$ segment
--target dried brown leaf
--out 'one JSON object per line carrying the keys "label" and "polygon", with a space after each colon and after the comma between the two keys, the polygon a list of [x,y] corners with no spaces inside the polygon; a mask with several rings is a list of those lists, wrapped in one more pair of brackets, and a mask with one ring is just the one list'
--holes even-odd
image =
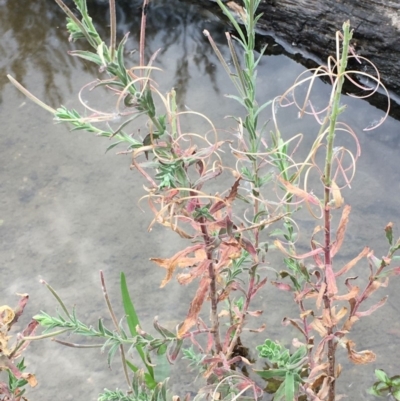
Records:
{"label": "dried brown leaf", "polygon": [[15,317],[15,313],[13,309],[7,305],[2,305],[4,306],[0,306],[0,324],[4,325],[8,325],[13,321]]}
{"label": "dried brown leaf", "polygon": [[346,343],[346,347],[348,351],[348,356],[351,361],[356,364],[364,364],[372,362],[376,360],[376,356],[372,351],[366,350],[358,352],[354,350],[355,343],[353,341],[349,340]]}
{"label": "dried brown leaf", "polygon": [[334,306],[332,309],[332,316],[334,325],[337,325],[340,320],[346,315],[348,310],[347,309],[346,307],[342,307],[339,311],[340,312],[336,313],[336,310]]}
{"label": "dried brown leaf", "polygon": [[336,295],[332,298],[335,300],[340,301],[347,301],[354,298],[358,295],[359,291],[359,287],[357,286],[353,286],[349,293],[342,295]]}
{"label": "dried brown leaf", "polygon": [[160,286],[162,288],[170,281],[175,270],[178,266],[182,267],[186,267],[193,266],[193,261],[189,262],[186,257],[189,254],[203,248],[205,246],[202,244],[198,244],[193,246],[188,247],[183,250],[178,252],[170,258],[151,258],[149,259],[167,270],[167,274]]}
{"label": "dried brown leaf", "polygon": [[197,323],[198,316],[200,312],[208,291],[211,279],[207,277],[203,277],[199,284],[199,286],[196,292],[195,298],[191,302],[188,314],[185,320],[182,325],[179,329],[177,337],[181,339],[183,335],[187,333],[187,331]]}
{"label": "dried brown leaf", "polygon": [[198,266],[192,268],[190,272],[191,273],[182,273],[177,275],[177,279],[180,284],[182,285],[186,285],[190,283],[196,278],[201,276],[204,272],[208,270],[209,265],[211,261],[206,259],[199,263]]}
{"label": "dried brown leaf", "polygon": [[356,316],[351,316],[345,323],[343,326],[343,330],[348,331],[350,331],[354,323],[360,319]]}
{"label": "dried brown leaf", "polygon": [[331,249],[331,257],[334,257],[343,244],[346,228],[349,220],[349,216],[351,209],[350,205],[346,205],[343,210],[341,218],[336,234],[336,239],[333,243]]}
{"label": "dried brown leaf", "polygon": [[335,275],[333,271],[332,264],[326,264],[325,267],[325,276],[327,284],[328,292],[329,296],[337,294],[338,290],[337,288]]}
{"label": "dried brown leaf", "polygon": [[338,277],[346,273],[353,267],[358,263],[358,261],[367,256],[370,250],[368,247],[365,247],[360,253],[360,254],[349,262],[341,269],[337,272],[335,274],[336,277]]}
{"label": "dried brown leaf", "polygon": [[342,197],[340,189],[334,180],[331,183],[331,192],[333,197],[334,203],[336,208],[340,208],[343,205],[344,201],[343,197]]}
{"label": "dried brown leaf", "polygon": [[304,200],[309,203],[317,205],[321,205],[317,197],[316,196],[301,189],[300,188],[293,185],[289,182],[285,180],[278,176],[279,181],[283,184],[288,192]]}
{"label": "dried brown leaf", "polygon": [[323,324],[320,318],[315,318],[311,324],[311,327],[319,333],[321,337],[325,337],[327,334],[327,330],[325,326]]}

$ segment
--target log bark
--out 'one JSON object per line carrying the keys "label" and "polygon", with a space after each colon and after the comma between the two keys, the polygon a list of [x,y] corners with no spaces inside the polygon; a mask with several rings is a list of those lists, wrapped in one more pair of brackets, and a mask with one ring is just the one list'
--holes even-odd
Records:
{"label": "log bark", "polygon": [[[263,30],[274,32],[277,37],[308,51],[324,61],[331,54],[335,52],[335,32],[340,29],[344,21],[350,20],[353,30],[353,43],[357,54],[367,58],[376,65],[386,86],[400,96],[400,1],[394,0],[262,0],[258,11],[264,12],[259,25]],[[362,71],[374,73],[373,68],[365,63],[361,67]],[[358,67],[354,61],[353,66]]]}

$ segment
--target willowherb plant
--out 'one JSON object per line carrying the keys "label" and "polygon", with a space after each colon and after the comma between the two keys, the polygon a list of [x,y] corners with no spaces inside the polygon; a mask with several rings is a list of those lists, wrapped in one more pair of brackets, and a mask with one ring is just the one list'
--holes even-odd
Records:
{"label": "willowherb plant", "polygon": [[[43,312],[36,318],[48,332],[25,340],[57,335],[67,331],[102,339],[100,347],[109,349],[109,359],[120,350],[129,393],[106,390],[99,400],[132,399],[131,391],[140,398],[165,400],[166,382],[158,379],[154,365],[154,354],[174,362],[185,340],[192,342],[183,354],[207,377],[207,386],[200,391],[198,398],[208,396],[221,399],[262,398],[263,392],[253,379],[233,370],[236,363],[251,364],[239,350],[241,332],[249,329],[249,317],[260,317],[262,310],[253,310],[253,301],[267,282],[265,271],[269,249],[275,248],[284,254],[285,271],[277,271],[273,284],[283,290],[292,292],[300,311],[300,318],[285,318],[284,322],[298,328],[304,339],[294,343],[294,353],[269,339],[258,348],[260,356],[273,365],[257,374],[266,379],[280,379],[274,400],[292,401],[302,396],[314,400],[335,400],[335,385],[341,370],[335,360],[339,345],[346,348],[350,359],[358,364],[372,361],[375,355],[370,351],[357,352],[348,335],[354,323],[382,306],[386,299],[365,310],[360,310],[364,301],[381,286],[385,286],[390,275],[399,274],[399,268],[386,270],[400,242],[393,242],[392,225],[385,227],[390,248],[386,257],[378,259],[368,247],[341,268],[334,267],[333,261],[343,243],[350,210],[343,202],[342,191],[352,180],[359,151],[356,134],[337,118],[344,109],[339,102],[345,77],[366,91],[346,70],[347,60],[352,56],[350,23],[343,24],[343,35],[337,34],[337,59],[329,58],[327,67],[318,67],[311,77],[301,78],[279,99],[259,105],[257,101],[256,69],[263,52],[255,58],[255,27],[259,16],[255,13],[261,0],[244,0],[240,25],[221,0],[216,0],[235,28],[237,36],[226,34],[233,63],[233,70],[225,61],[209,33],[204,32],[239,94],[228,96],[243,105],[245,115],[234,117],[237,124],[234,132],[223,136],[205,115],[189,111],[178,111],[174,89],[166,95],[159,92],[151,76],[157,52],[145,64],[144,55],[147,0],[143,4],[139,60],[136,67],[125,66],[124,49],[128,34],[116,45],[115,2],[110,0],[110,42],[109,47],[98,34],[88,14],[85,0],[75,0],[79,18],[60,0],[55,0],[68,16],[67,27],[73,40],[85,39],[94,51],[74,51],[70,54],[98,64],[100,78],[84,87],[81,91],[103,88],[117,98],[114,113],[106,113],[84,104],[88,117],[62,106],[54,109],[42,103],[10,77],[11,81],[25,94],[53,114],[57,122],[70,123],[74,130],[82,130],[115,140],[107,149],[125,145],[120,154],[131,154],[131,168],[137,171],[146,182],[146,192],[140,200],[147,200],[154,217],[148,229],[158,223],[190,243],[170,258],[151,258],[153,262],[167,271],[161,287],[165,287],[174,276],[182,286],[197,281],[197,288],[188,308],[187,316],[175,330],[165,329],[156,320],[154,325],[160,337],[155,338],[141,328],[126,286],[125,277],[121,276],[121,290],[130,335],[116,319],[102,278],[102,288],[115,329],[107,329],[100,319],[97,329],[78,321],[74,310],[69,311],[56,292],[49,287],[64,312],[55,318]],[[264,112],[269,105],[278,102],[283,106],[298,106],[301,114],[312,114],[321,127],[305,160],[296,161],[296,151],[301,145],[301,134],[285,140],[279,130],[276,115],[270,143],[265,140]],[[310,251],[299,255],[296,249],[296,237],[301,228],[295,213],[304,204],[321,223],[316,227],[310,239]],[[325,109],[317,112],[309,97],[313,84],[318,77],[328,77],[332,84],[332,94]],[[351,277],[344,280],[345,291],[339,290],[338,280],[363,258],[367,258],[371,273],[363,290],[355,286]],[[210,128],[205,132],[193,133],[182,130],[184,118],[202,118]],[[356,155],[335,143],[336,133],[348,132],[356,141]],[[316,171],[322,184],[321,197],[308,190],[309,175]],[[146,372],[126,359],[124,345],[139,353]],[[297,100],[296,89],[301,83],[310,83],[302,106]],[[135,134],[131,124],[142,124],[144,118],[147,131],[142,139]],[[200,315],[207,300],[210,300],[210,323],[203,320]],[[123,122],[115,130],[106,125],[117,115]],[[342,210],[334,238],[333,223],[340,208]],[[316,161],[320,152],[325,152],[324,163],[320,166]],[[264,322],[252,332],[260,332],[266,327]],[[136,389],[132,385],[128,369],[132,370]],[[234,41],[244,53],[239,58]],[[350,306],[337,308],[339,302],[347,302]],[[230,154],[230,160],[222,156],[222,151]],[[304,262],[312,257],[311,267]],[[188,267],[185,273],[175,271]],[[309,300],[315,300],[315,306],[311,307]]]}

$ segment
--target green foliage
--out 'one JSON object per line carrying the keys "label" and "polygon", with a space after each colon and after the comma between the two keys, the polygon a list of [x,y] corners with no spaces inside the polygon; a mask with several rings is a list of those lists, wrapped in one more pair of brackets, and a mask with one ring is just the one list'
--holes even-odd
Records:
{"label": "green foliage", "polygon": [[304,346],[300,346],[291,356],[288,349],[287,349],[278,343],[267,339],[263,344],[256,347],[261,358],[266,358],[274,367],[267,370],[256,371],[257,374],[266,380],[275,379],[281,380],[282,382],[274,395],[274,401],[284,400],[287,401],[293,401],[298,394],[299,386],[303,381],[301,375],[304,368],[307,363],[307,348]]}
{"label": "green foliage", "polygon": [[167,381],[157,384],[154,388],[149,388],[146,382],[142,370],[135,373],[133,380],[131,393],[127,394],[124,392],[118,389],[114,391],[105,389],[103,393],[98,396],[98,401],[167,401]]}
{"label": "green foliage", "polygon": [[380,369],[375,369],[375,375],[378,380],[374,384],[371,388],[368,389],[368,393],[378,397],[387,397],[389,396],[396,400],[400,401],[400,375],[393,376],[389,378],[385,371]]}

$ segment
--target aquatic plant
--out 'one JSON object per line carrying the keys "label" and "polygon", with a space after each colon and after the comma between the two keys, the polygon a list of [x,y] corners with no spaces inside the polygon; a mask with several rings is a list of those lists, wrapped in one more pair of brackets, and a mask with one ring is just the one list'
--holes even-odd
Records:
{"label": "aquatic plant", "polygon": [[[217,129],[204,114],[178,110],[175,90],[163,95],[157,88],[152,76],[157,52],[146,63],[144,55],[147,0],[143,4],[138,66],[127,67],[124,58],[127,35],[116,45],[115,1],[110,0],[110,45],[106,44],[97,32],[88,13],[85,0],[74,0],[80,15],[79,19],[62,0],[55,0],[68,16],[67,25],[71,40],[86,40],[93,50],[75,50],[70,54],[97,64],[100,78],[81,90],[104,90],[117,99],[114,113],[107,113],[87,107],[88,117],[64,106],[54,109],[42,103],[11,77],[11,81],[30,98],[53,114],[56,122],[71,124],[73,130],[82,130],[115,140],[106,150],[124,146],[120,154],[131,155],[131,168],[139,173],[146,182],[146,191],[140,201],[147,201],[154,216],[148,229],[159,223],[189,243],[169,258],[151,258],[153,262],[167,271],[161,286],[165,287],[175,275],[181,285],[197,282],[196,291],[188,305],[187,315],[175,329],[164,327],[155,319],[154,326],[160,338],[155,338],[141,327],[128,291],[124,275],[121,276],[121,292],[129,333],[115,315],[101,275],[101,283],[114,328],[106,328],[100,318],[96,328],[78,320],[75,309],[69,310],[54,289],[47,285],[63,310],[55,317],[43,311],[34,318],[46,329],[42,335],[23,337],[25,341],[57,336],[67,332],[101,340],[101,344],[90,345],[107,349],[109,362],[119,349],[127,383],[127,392],[105,390],[98,400],[131,399],[165,399],[172,397],[167,390],[166,371],[158,368],[175,361],[182,347],[184,356],[208,381],[195,398],[232,399],[261,398],[264,392],[253,373],[247,376],[236,368],[240,365],[253,365],[243,351],[241,336],[245,330],[260,333],[266,328],[265,320],[256,328],[250,328],[250,317],[260,318],[262,312],[255,301],[266,287],[269,271],[274,275],[271,283],[279,289],[291,293],[299,311],[299,318],[284,317],[284,324],[294,326],[303,337],[293,340],[293,351],[268,338],[257,348],[260,357],[268,361],[265,368],[254,372],[274,385],[274,400],[312,399],[333,401],[338,398],[336,383],[342,369],[336,362],[336,355],[342,347],[352,362],[359,364],[373,361],[375,356],[371,350],[356,351],[354,342],[348,337],[354,324],[384,305],[386,298],[363,310],[363,303],[378,289],[387,285],[389,277],[400,273],[400,268],[388,268],[400,243],[393,240],[392,223],[384,228],[390,247],[385,257],[377,258],[368,246],[340,268],[333,263],[344,242],[351,207],[344,204],[343,192],[353,180],[356,162],[360,154],[357,136],[339,117],[346,108],[340,104],[343,83],[346,78],[372,96],[380,84],[378,76],[369,78],[378,85],[371,90],[354,79],[355,71],[346,71],[349,58],[361,59],[352,50],[349,22],[343,24],[343,33],[337,32],[337,55],[329,58],[327,64],[300,76],[291,88],[280,97],[260,105],[257,101],[256,70],[264,50],[256,58],[255,43],[255,26],[260,16],[255,13],[261,0],[244,0],[244,8],[238,7],[240,22],[221,0],[216,0],[235,30],[235,35],[226,33],[233,68],[227,63],[209,33],[205,34],[238,93],[229,97],[243,106],[244,116],[234,116],[235,128],[227,133]],[[302,145],[302,134],[286,139],[281,135],[275,109],[277,105],[298,107],[300,117],[306,114],[314,117],[318,131],[307,155],[298,161],[297,151]],[[303,232],[297,213],[304,206],[318,223],[310,237],[309,251],[299,253],[298,235]],[[332,91],[325,107],[316,108],[311,99],[313,85],[319,77],[331,81]],[[369,265],[369,274],[362,288],[354,284],[355,277],[342,278],[362,259]],[[202,118],[208,126],[207,132],[187,132],[182,129],[186,118]],[[271,251],[283,255],[283,268],[272,269],[268,262]],[[355,142],[355,153],[336,142],[345,133]],[[143,366],[138,366],[127,360],[125,347],[139,354]],[[268,141],[266,110],[271,105],[273,128]],[[146,134],[141,139],[131,131],[133,123],[146,128]],[[114,120],[116,115],[123,121],[115,130],[104,124]],[[210,323],[201,314],[209,300]],[[298,88],[308,85],[304,98],[299,101]],[[315,193],[308,188],[314,174],[313,184],[320,187]],[[56,340],[65,345],[83,348],[87,346]]]}

